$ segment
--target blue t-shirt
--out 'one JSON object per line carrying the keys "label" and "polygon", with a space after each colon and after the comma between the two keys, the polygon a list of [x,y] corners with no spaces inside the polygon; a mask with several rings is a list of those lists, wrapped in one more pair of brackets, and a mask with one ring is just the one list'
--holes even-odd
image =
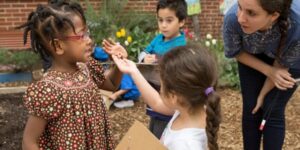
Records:
{"label": "blue t-shirt", "polygon": [[[272,58],[275,58],[277,49],[279,48],[280,39],[281,35],[278,24],[275,24],[269,31],[263,32],[258,31],[251,34],[247,34],[243,32],[239,23],[238,22],[237,14],[238,6],[236,2],[230,9],[226,14],[224,18],[223,31],[224,46],[225,52],[225,56],[230,58],[235,56],[242,50],[246,51],[252,54],[256,54],[263,53]],[[282,56],[279,63],[289,68],[300,69],[300,0],[293,0],[292,4],[289,18],[290,22],[290,27],[288,28],[287,37],[284,47],[282,50]]]}
{"label": "blue t-shirt", "polygon": [[108,60],[109,59],[109,55],[103,50],[103,48],[96,46],[98,47],[95,47],[93,55],[94,58],[103,62]]}
{"label": "blue t-shirt", "polygon": [[164,37],[163,34],[158,34],[151,42],[146,48],[145,51],[148,53],[152,54],[156,54],[160,56],[164,55],[167,52],[171,49],[178,46],[182,46],[186,45],[186,40],[185,36],[183,32],[180,32],[180,36],[178,36],[174,38],[167,41],[164,41]]}
{"label": "blue t-shirt", "polygon": [[140,93],[135,84],[130,75],[126,74],[123,74],[120,86],[120,88],[118,89],[127,90],[129,91],[127,92],[121,96],[123,98],[121,99],[128,100],[136,100],[140,97]]}

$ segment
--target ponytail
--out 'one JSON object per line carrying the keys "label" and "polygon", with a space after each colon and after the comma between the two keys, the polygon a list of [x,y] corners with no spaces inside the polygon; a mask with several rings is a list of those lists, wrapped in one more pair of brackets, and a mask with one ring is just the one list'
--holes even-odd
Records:
{"label": "ponytail", "polygon": [[279,59],[281,58],[283,48],[284,48],[287,36],[287,33],[289,25],[290,25],[288,17],[289,17],[291,4],[292,0],[284,0],[286,1],[284,5],[282,6],[284,7],[280,13],[280,15],[278,19],[279,31],[280,29],[281,36],[279,44],[279,47],[276,52],[276,58]]}
{"label": "ponytail", "polygon": [[287,32],[290,24],[289,22],[289,18],[292,0],[273,0],[271,4],[269,0],[259,0],[259,2],[263,9],[266,11],[270,14],[272,14],[276,12],[280,14],[279,19],[278,17],[277,21],[281,35],[279,46],[276,52],[276,59],[280,59],[281,57],[283,48],[284,48],[287,36]]}
{"label": "ponytail", "polygon": [[221,120],[221,112],[220,99],[219,95],[215,92],[213,92],[208,95],[208,97],[206,107],[206,115],[207,113],[206,122],[206,132],[208,140],[208,146],[209,150],[217,150],[219,149],[217,141],[218,137],[218,132]]}

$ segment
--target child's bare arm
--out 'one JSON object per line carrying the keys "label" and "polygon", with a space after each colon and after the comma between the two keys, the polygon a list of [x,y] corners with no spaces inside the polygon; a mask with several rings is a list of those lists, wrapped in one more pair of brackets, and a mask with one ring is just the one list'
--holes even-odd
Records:
{"label": "child's bare arm", "polygon": [[102,89],[110,91],[116,91],[119,87],[122,79],[122,75],[123,75],[116,66],[115,66],[111,68],[107,74],[105,74],[105,79],[106,79],[103,84]]}
{"label": "child's bare arm", "polygon": [[[102,88],[105,90],[114,91],[116,91],[119,87],[122,77],[122,71],[121,73],[117,67],[112,67],[108,73],[106,75],[106,80],[105,80]],[[103,40],[103,44],[102,42],[105,51],[111,56],[113,55],[118,57],[119,58],[127,58],[128,55],[127,52],[121,45],[117,44],[110,40]]]}
{"label": "child's bare arm", "polygon": [[38,140],[40,136],[41,136],[44,131],[45,127],[47,123],[47,121],[46,120],[39,117],[34,116],[30,115],[28,120],[26,124],[26,126],[24,132],[22,144],[22,149],[25,150],[39,150]]}
{"label": "child's bare arm", "polygon": [[115,60],[115,62],[121,71],[125,73],[130,74],[136,85],[141,94],[141,98],[155,111],[166,115],[172,115],[174,114],[174,110],[168,107],[164,104],[162,99],[157,91],[150,85],[139,71],[133,62],[126,59],[118,59],[117,57],[113,57]]}
{"label": "child's bare arm", "polygon": [[128,92],[130,90],[119,89],[121,90],[119,90],[115,92],[111,95],[108,97],[112,100],[115,100],[122,95]]}

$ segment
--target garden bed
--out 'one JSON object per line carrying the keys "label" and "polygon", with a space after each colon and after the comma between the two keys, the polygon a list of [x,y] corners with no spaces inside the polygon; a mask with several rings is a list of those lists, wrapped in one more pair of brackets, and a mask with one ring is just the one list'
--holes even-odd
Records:
{"label": "garden bed", "polygon": [[[22,94],[11,94],[7,95],[0,95],[0,150],[17,150],[21,149],[21,141],[25,123],[27,118],[27,113],[24,108],[21,100]],[[220,93],[222,97],[222,101],[223,121],[220,130],[219,142],[221,150],[242,150],[241,118],[241,97],[238,91],[236,91],[229,89],[221,89]],[[114,136],[117,144],[122,137],[128,130],[135,119],[140,121],[147,126],[149,120],[145,113],[145,104],[142,102],[137,102],[133,108],[121,109],[112,108],[109,112]],[[286,135],[284,147],[284,150],[291,150],[300,149],[300,130],[299,126],[300,122],[300,101],[300,90],[298,90],[289,103],[286,110]]]}

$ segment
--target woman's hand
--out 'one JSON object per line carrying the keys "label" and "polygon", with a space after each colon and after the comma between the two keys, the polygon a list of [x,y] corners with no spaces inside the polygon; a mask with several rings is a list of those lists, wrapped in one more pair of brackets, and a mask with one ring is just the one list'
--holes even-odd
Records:
{"label": "woman's hand", "polygon": [[264,96],[259,95],[257,99],[257,102],[255,108],[252,110],[252,114],[254,114],[260,109],[263,104],[264,100]]}
{"label": "woman's hand", "polygon": [[107,53],[112,56],[113,55],[117,56],[119,58],[126,58],[128,57],[128,53],[127,53],[126,49],[119,44],[117,44],[113,42],[111,42],[107,40],[103,40],[102,44],[105,51]]}
{"label": "woman's hand", "polygon": [[287,90],[287,88],[291,88],[293,87],[295,83],[295,79],[292,78],[290,73],[289,73],[287,68],[281,67],[279,67],[273,66],[271,71],[268,76],[270,78],[277,88],[283,90]]}
{"label": "woman's hand", "polygon": [[120,71],[126,74],[131,74],[137,71],[139,71],[134,62],[131,61],[127,59],[123,59],[118,57],[114,55],[112,55],[112,58],[115,63]]}

